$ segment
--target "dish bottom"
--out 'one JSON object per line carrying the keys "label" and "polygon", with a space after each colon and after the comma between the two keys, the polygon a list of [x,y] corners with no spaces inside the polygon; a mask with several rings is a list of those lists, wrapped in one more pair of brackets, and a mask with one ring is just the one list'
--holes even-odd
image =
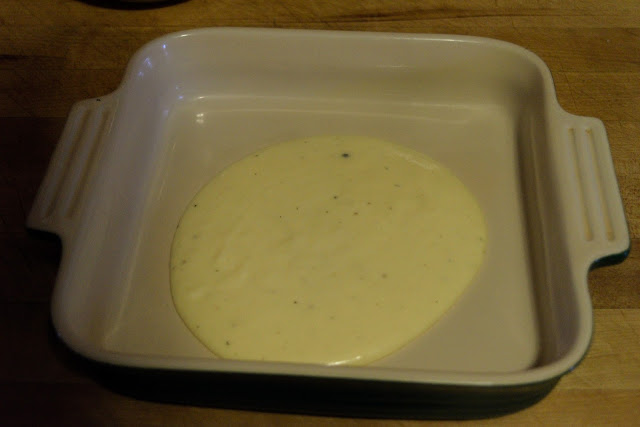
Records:
{"label": "dish bottom", "polygon": [[148,176],[152,187],[144,190],[148,194],[129,245],[116,272],[127,280],[112,280],[102,319],[96,322],[96,338],[105,350],[121,353],[183,358],[207,358],[214,357],[186,328],[174,309],[170,294],[169,273],[170,248],[176,226],[187,204],[200,188],[225,167],[256,150],[275,143],[316,135],[362,135],[402,144],[426,154],[450,168],[474,194],[487,219],[488,240],[486,260],[467,291],[436,325],[399,351],[377,362],[371,366],[438,371],[480,372],[516,372],[535,366],[539,356],[541,340],[529,259],[525,220],[519,181],[517,125],[513,112],[496,105],[420,105],[338,100],[236,97],[200,97],[181,101],[153,131],[161,140],[148,162],[161,165],[152,169],[160,176]]}

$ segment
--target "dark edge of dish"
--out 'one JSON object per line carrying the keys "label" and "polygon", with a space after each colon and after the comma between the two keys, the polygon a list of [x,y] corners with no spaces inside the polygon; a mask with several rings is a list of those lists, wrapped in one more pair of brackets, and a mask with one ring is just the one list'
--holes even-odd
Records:
{"label": "dark edge of dish", "polygon": [[51,324],[51,339],[57,357],[71,369],[95,381],[98,385],[118,394],[145,401],[213,408],[334,417],[397,419],[441,419],[457,420],[493,418],[522,410],[540,401],[555,387],[561,376],[537,383],[508,386],[465,386],[373,380],[316,377],[308,376],[211,372],[127,367],[99,362],[76,353],[61,340]]}
{"label": "dark edge of dish", "polygon": [[259,411],[346,417],[416,419],[473,419],[494,417],[511,413],[530,406],[544,398],[555,386],[559,378],[540,383],[506,387],[478,387],[409,383],[384,381],[280,375],[190,372],[120,368],[100,366],[100,382],[109,389],[136,398],[160,402]]}
{"label": "dark edge of dish", "polygon": [[589,271],[599,268],[603,267],[610,266],[622,263],[627,258],[630,253],[631,249],[631,243],[626,250],[619,253],[614,254],[602,257],[594,261],[589,267]]}
{"label": "dark edge of dish", "polygon": [[183,3],[190,0],[76,0],[89,5],[105,9],[126,10],[141,10],[167,7]]}

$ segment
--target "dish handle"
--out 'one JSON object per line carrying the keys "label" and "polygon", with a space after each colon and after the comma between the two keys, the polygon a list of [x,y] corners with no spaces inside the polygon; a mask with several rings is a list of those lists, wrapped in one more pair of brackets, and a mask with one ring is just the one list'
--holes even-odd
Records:
{"label": "dish handle", "polygon": [[115,93],[103,97],[84,100],[73,105],[59,141],[54,152],[27,219],[27,227],[57,234],[64,240],[73,232],[83,200],[87,196],[89,184],[93,177],[99,158],[102,154],[102,147],[107,135],[109,134],[116,102]]}
{"label": "dish handle", "polygon": [[568,202],[572,206],[565,206],[569,213],[566,227],[572,231],[569,246],[577,262],[584,263],[591,268],[623,261],[627,256],[630,246],[629,233],[605,127],[602,121],[596,118],[575,116],[568,114],[568,120],[563,121],[562,131],[565,139],[564,150],[560,158],[566,159],[565,170],[565,180],[559,181],[565,183],[564,196],[559,200]]}

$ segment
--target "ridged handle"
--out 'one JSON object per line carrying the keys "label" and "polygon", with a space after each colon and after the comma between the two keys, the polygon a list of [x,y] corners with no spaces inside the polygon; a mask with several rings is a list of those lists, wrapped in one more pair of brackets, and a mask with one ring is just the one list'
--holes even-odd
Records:
{"label": "ridged handle", "polygon": [[80,210],[99,157],[102,144],[111,127],[115,101],[114,94],[103,97],[81,101],[73,106],[65,126],[27,220],[27,227],[55,233],[64,238],[71,229]]}
{"label": "ridged handle", "polygon": [[563,131],[565,135],[565,152],[567,161],[568,195],[572,202],[575,221],[568,225],[574,230],[571,250],[589,265],[605,257],[622,253],[629,249],[629,234],[605,128],[599,119],[573,116],[571,120],[565,124]]}

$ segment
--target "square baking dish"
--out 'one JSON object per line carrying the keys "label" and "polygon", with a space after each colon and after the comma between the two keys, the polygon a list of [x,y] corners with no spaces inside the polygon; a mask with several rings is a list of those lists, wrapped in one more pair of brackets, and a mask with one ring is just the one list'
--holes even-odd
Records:
{"label": "square baking dish", "polygon": [[[57,333],[71,349],[92,361],[135,374],[138,383],[170,373],[172,381],[243,383],[242,389],[266,390],[248,406],[317,412],[330,393],[330,412],[375,416],[474,416],[512,411],[544,396],[562,376],[576,366],[587,351],[592,332],[592,314],[586,272],[593,266],[623,260],[629,248],[629,237],[604,127],[598,119],[569,115],[557,103],[550,71],[537,56],[513,44],[481,38],[437,35],[219,28],[170,34],[147,44],[132,58],[120,87],[111,94],[74,105],[28,219],[28,226],[60,235],[63,254],[52,301],[52,318]],[[488,241],[486,261],[465,294],[434,327],[396,353],[363,367],[254,362],[217,359],[188,331],[172,305],[169,278],[170,245],[180,216],[195,193],[225,167],[258,149],[295,138],[330,134],[355,134],[388,140],[419,150],[450,168],[474,194],[487,218]],[[313,403],[295,405],[293,397],[313,393]]]}

